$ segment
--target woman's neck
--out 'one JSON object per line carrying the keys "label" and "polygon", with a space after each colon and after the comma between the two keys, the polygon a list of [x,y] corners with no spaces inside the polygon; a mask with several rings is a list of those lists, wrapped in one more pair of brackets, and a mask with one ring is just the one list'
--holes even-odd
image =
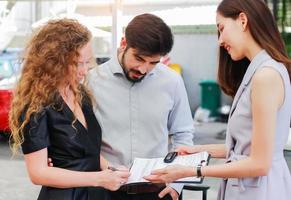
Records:
{"label": "woman's neck", "polygon": [[68,103],[73,102],[74,98],[75,98],[74,95],[74,94],[70,86],[69,85],[59,88],[59,92],[61,96],[67,104]]}
{"label": "woman's neck", "polygon": [[251,62],[257,54],[261,51],[262,51],[262,47],[251,37],[250,38],[248,41],[247,43],[246,41],[246,56]]}

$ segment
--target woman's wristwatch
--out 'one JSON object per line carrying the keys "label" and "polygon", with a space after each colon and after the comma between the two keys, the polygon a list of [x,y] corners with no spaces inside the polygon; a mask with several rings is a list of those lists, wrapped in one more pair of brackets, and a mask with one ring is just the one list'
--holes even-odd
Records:
{"label": "woman's wristwatch", "polygon": [[202,172],[201,171],[202,165],[198,165],[196,168],[196,174],[197,178],[203,177],[202,176]]}

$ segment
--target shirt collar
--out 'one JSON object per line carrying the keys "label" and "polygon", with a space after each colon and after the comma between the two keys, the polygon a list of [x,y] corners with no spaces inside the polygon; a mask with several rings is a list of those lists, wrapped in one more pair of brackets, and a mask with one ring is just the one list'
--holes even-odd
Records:
{"label": "shirt collar", "polygon": [[124,72],[121,65],[120,64],[118,58],[118,54],[116,50],[112,57],[109,63],[109,65],[110,69],[113,74],[123,74],[124,76]]}

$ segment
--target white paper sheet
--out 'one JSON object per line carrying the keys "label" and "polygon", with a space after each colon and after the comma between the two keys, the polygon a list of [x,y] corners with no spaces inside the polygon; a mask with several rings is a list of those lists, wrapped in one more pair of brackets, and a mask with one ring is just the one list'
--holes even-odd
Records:
{"label": "white paper sheet", "polygon": [[[176,164],[195,167],[196,166],[202,163],[202,165],[207,165],[208,161],[209,154],[206,152],[202,152],[194,154],[179,156],[177,156],[172,163],[164,163],[163,160],[165,158],[153,158],[149,159],[143,158],[135,158],[132,166],[130,172],[131,174],[128,180],[127,184],[132,183],[145,182],[149,182],[142,177],[149,175],[154,170],[163,168],[170,165],[174,165]],[[177,180],[177,182],[193,182],[198,183],[202,181],[202,179],[201,178],[193,177],[188,177],[181,179]]]}

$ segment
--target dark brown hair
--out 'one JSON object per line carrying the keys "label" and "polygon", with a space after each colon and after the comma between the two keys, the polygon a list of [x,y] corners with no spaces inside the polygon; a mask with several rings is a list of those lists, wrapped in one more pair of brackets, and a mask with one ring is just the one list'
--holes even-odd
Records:
{"label": "dark brown hair", "polygon": [[[289,77],[291,77],[291,62],[288,58],[285,48],[285,46],[280,34],[276,23],[273,16],[270,11],[266,4],[261,0],[224,0],[218,5],[217,12],[224,17],[228,18],[237,19],[240,13],[245,13],[248,19],[248,27],[252,36],[257,43],[264,49],[265,49],[270,56],[277,61],[283,63],[286,67],[289,73]],[[239,61],[233,61],[230,56],[224,48],[220,46],[219,56],[218,81],[223,91],[227,94],[234,97],[250,62],[247,58],[245,58]]]}
{"label": "dark brown hair", "polygon": [[173,36],[171,30],[168,25],[166,25],[164,21],[160,18],[154,15],[150,14],[143,14],[135,17],[128,25],[125,31],[125,36],[127,43],[128,47],[134,48],[142,55],[150,56],[159,54],[163,56],[170,52],[172,48],[173,44]]}

